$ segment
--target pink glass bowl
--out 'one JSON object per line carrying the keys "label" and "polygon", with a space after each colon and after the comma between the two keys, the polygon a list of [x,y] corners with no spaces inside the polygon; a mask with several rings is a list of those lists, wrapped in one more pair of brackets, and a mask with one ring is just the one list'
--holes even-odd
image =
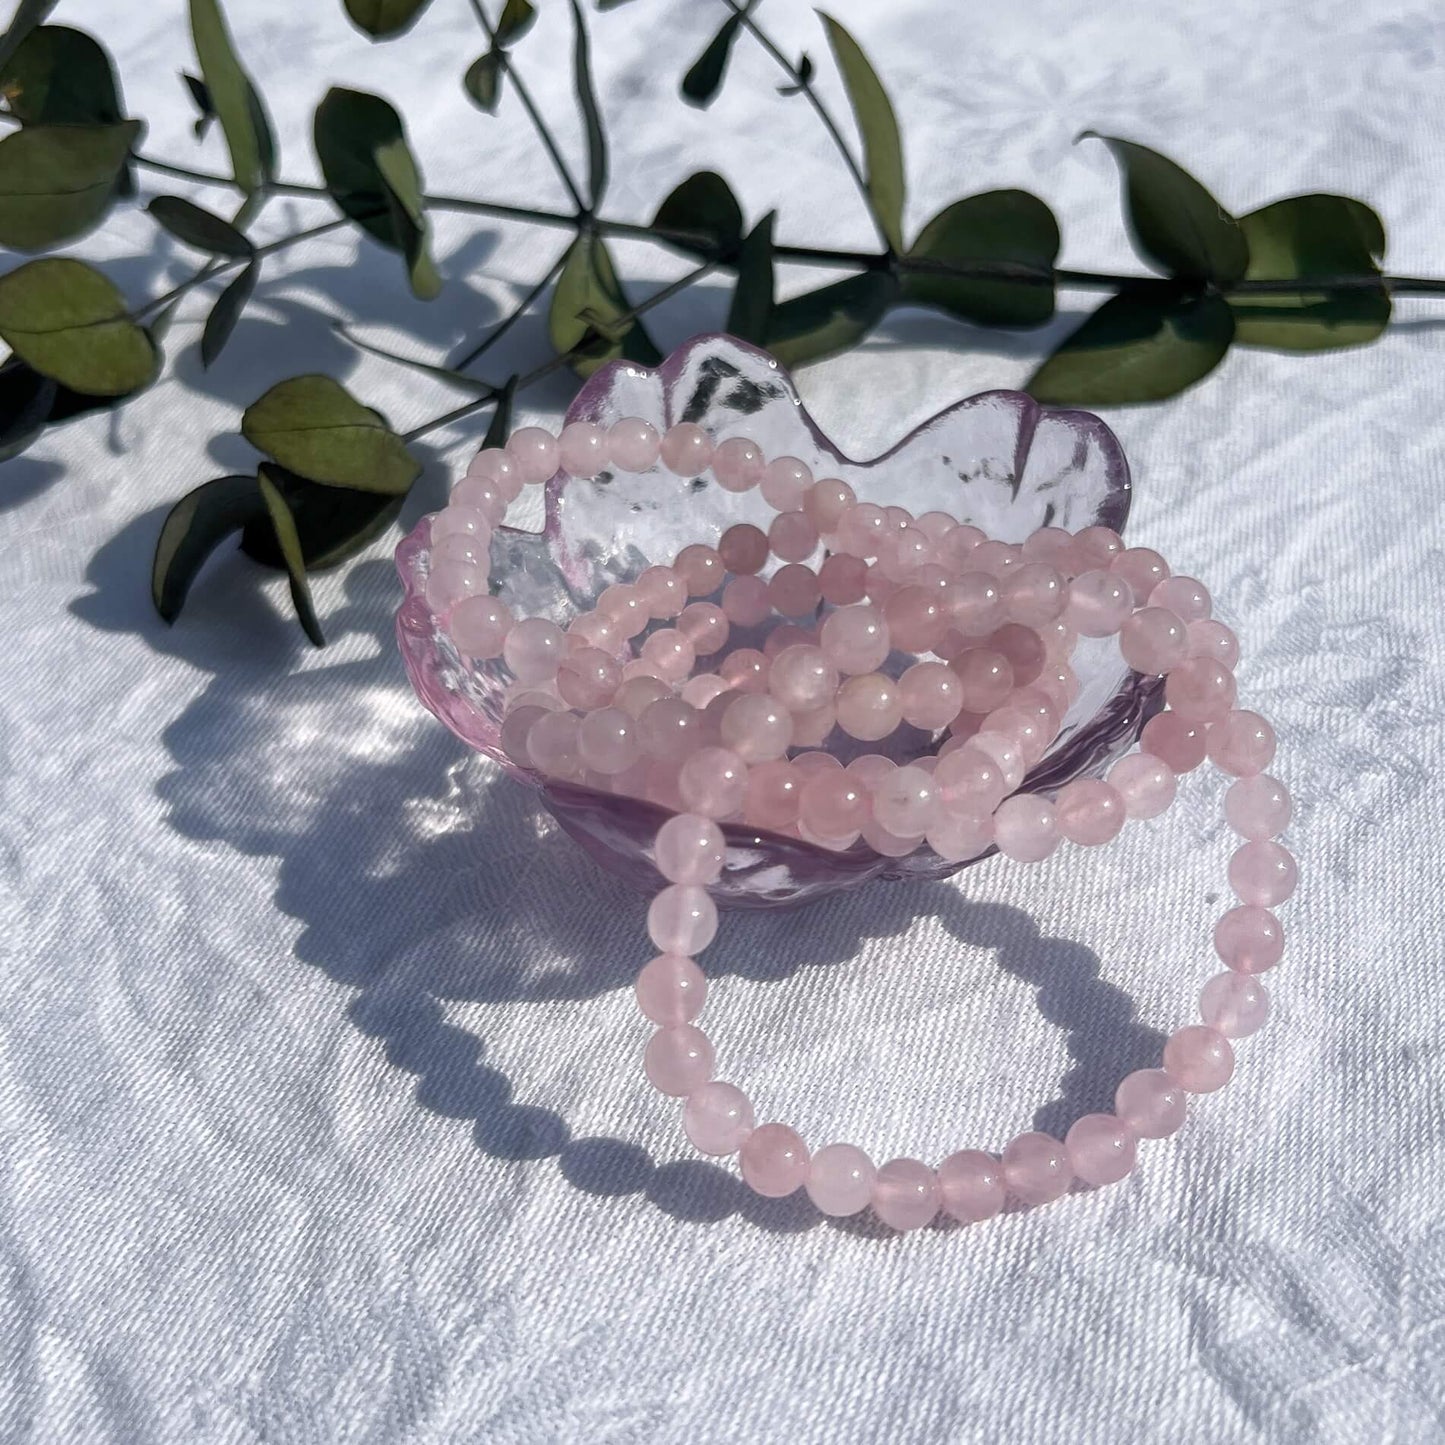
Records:
{"label": "pink glass bowl", "polygon": [[[796,455],[819,476],[841,476],[862,500],[905,506],[915,515],[941,509],[1001,540],[1018,541],[1045,524],[1076,531],[1098,522],[1122,532],[1130,505],[1130,472],[1117,440],[1101,420],[1086,412],[1043,408],[1021,392],[990,391],[956,402],[870,461],[850,460],[822,433],[803,407],[788,373],[766,353],[726,335],[704,335],[682,345],[653,370],[620,360],[598,370],[580,390],[565,418],[607,425],[624,416],[643,416],[661,430],[681,420],[699,423],[717,443],[735,435],[755,439],[768,457]],[[563,621],[614,582],[629,581],[654,562],[668,562],[688,543],[714,540],[738,520],[768,525],[768,510],[756,492],[738,495],[720,488],[710,475],[680,479],[660,466],[644,474],[605,472],[591,481],[559,472],[547,485],[543,531],[498,527],[491,548],[492,587],[517,616],[542,615]],[[396,550],[396,561],[406,594],[397,619],[399,646],[418,698],[460,738],[533,788],[562,828],[604,866],[644,889],[658,887],[649,845],[666,813],[654,804],[550,779],[510,762],[499,746],[505,688],[513,679],[500,659],[475,665],[461,658],[425,601],[431,518],[424,518]],[[840,853],[744,824],[727,825],[728,863],[713,892],[721,905],[764,907],[801,902],[873,878],[944,877],[967,865],[943,860],[925,846],[901,859],[882,856],[861,842]],[[1162,707],[1162,684],[1126,668],[1114,639],[1082,640],[1072,662],[1081,686],[1054,745],[1024,780],[1023,789],[1051,795],[1073,777],[1098,774],[1133,744],[1147,719]],[[883,747],[900,764],[937,747],[926,734],[905,728]],[[836,731],[827,746],[863,751]]]}

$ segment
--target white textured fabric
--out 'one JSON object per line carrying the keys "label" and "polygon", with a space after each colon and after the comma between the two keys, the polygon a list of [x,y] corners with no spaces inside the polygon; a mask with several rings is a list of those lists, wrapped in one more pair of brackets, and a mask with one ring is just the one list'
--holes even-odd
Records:
{"label": "white textured fabric", "polygon": [[[476,334],[533,280],[562,234],[441,219],[442,300],[411,301],[395,257],[337,235],[276,259],[225,358],[206,373],[194,347],[202,307],[187,303],[165,382],[116,416],[78,423],[3,468],[5,635],[0,667],[0,1439],[43,1442],[1313,1441],[1445,1439],[1445,988],[1441,966],[1445,476],[1438,308],[1406,303],[1386,340],[1363,352],[1302,359],[1239,352],[1199,390],[1159,407],[1111,414],[1136,469],[1131,535],[1205,578],[1244,640],[1243,693],[1279,724],[1303,879],[1268,1031],[1241,1045],[1239,1076],[1121,1186],[976,1228],[894,1237],[820,1222],[801,1201],[761,1202],[686,1147],[674,1108],[644,1087],[630,977],[644,958],[642,903],[549,831],[521,789],[470,757],[411,699],[389,635],[397,588],[384,547],[315,587],[332,647],[315,654],[286,615],[284,587],[233,556],[212,567],[174,630],[151,614],[146,568],[163,509],[196,482],[248,464],[238,409],[281,375],[332,367],[403,427],[455,403],[434,383],[352,352],[328,328],[334,314],[419,355]],[[1092,855],[1068,850],[1037,869],[992,861],[943,886],[876,886],[802,913],[729,920],[708,959],[720,1070],[809,1137],[931,1158],[1106,1105],[1121,1074],[1153,1059],[1214,968],[1207,930],[1226,899],[1219,785],[1191,776],[1172,813]],[[1115,130],[1174,152],[1238,211],[1309,188],[1365,195],[1386,215],[1395,271],[1445,269],[1445,21],[1430,6],[1342,1],[979,5],[836,0],[896,95],[907,147],[912,228],[956,196],[1002,184],[1039,190],[1063,217],[1066,265],[1129,264],[1111,162],[1080,129]],[[676,80],[723,15],[700,0],[640,0],[594,20],[597,68],[616,142],[610,214],[643,218],[684,173],[712,164],[733,178],[751,219],[776,205],[786,241],[867,245],[867,221],[811,116],[745,42],[718,105],[703,115],[677,103]],[[397,95],[432,189],[551,204],[561,193],[513,100],[492,120],[467,109],[456,76],[480,47],[463,0],[439,0],[408,38],[369,49],[330,1],[231,0],[237,38],[277,117],[287,177],[309,177],[309,109],[333,80]],[[865,453],[966,391],[1016,382],[1090,298],[1075,296],[1049,334],[1002,338],[903,313],[858,353],[803,372],[807,402],[848,448]],[[155,154],[221,164],[215,136],[196,152],[176,71],[188,65],[180,1],[92,0],[57,13],[106,37]],[[87,243],[134,295],[154,294],[195,264],[131,211]],[[518,53],[575,154],[564,5],[550,3]],[[720,322],[727,292],[717,285],[659,315],[665,345]],[[772,0],[764,12],[789,52],[827,55],[808,7]],[[433,507],[475,433],[445,436],[405,520]],[[324,215],[310,202],[276,202],[259,228],[276,236]],[[545,356],[540,322],[512,336],[497,371]],[[628,273],[655,285],[683,263],[629,246]],[[533,416],[555,419],[568,394],[561,379],[527,396]]]}

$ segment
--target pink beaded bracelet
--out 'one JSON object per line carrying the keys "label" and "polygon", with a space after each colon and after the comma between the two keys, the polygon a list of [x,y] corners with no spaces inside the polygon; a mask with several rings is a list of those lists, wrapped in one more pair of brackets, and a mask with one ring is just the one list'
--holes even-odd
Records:
{"label": "pink beaded bracelet", "polygon": [[[1274,840],[1290,820],[1291,799],[1267,774],[1276,737],[1262,716],[1236,707],[1237,642],[1197,580],[1172,574],[1163,557],[1096,526],[1075,535],[1045,526],[1019,545],[997,542],[945,515],[858,503],[850,487],[787,456],[767,462],[754,442],[737,436],[717,444],[690,422],[659,432],[639,417],[606,428],[574,422],[557,437],[531,427],[478,457],[433,525],[427,599],[464,657],[503,660],[517,679],[508,693],[501,743],[518,765],[666,806],[653,857],[665,884],[648,907],[648,934],[659,953],[638,975],[637,1002],[657,1028],[643,1055],[647,1077],[663,1093],[683,1099],[683,1129],[703,1154],[739,1156],[742,1178],[761,1195],[784,1196],[803,1186],[821,1212],[844,1216],[869,1206],[894,1229],[918,1228],[943,1211],[966,1223],[996,1215],[1010,1194],[1028,1205],[1059,1198],[1076,1179],[1094,1187],[1122,1179],[1135,1165],[1137,1139],[1164,1137],[1182,1125],[1188,1094],[1216,1091],[1233,1075],[1232,1039],[1253,1034],[1266,1020],[1270,998],[1256,976],[1280,962],[1284,938],[1272,909],[1295,891],[1295,860]],[[752,1102],[733,1084],[713,1079],[713,1047],[697,1025],[707,986],[694,957],[713,940],[719,918],[709,891],[726,863],[721,821],[739,820],[837,851],[862,845],[898,858],[925,846],[947,860],[972,859],[993,846],[1015,861],[1040,861],[1065,840],[1088,847],[1112,840],[1128,819],[1158,816],[1174,798],[1177,777],[1207,758],[1229,777],[1225,818],[1243,842],[1229,862],[1229,884],[1241,902],[1218,921],[1213,942],[1227,969],[1203,988],[1200,1024],[1183,1027],[1167,1041],[1161,1068],[1136,1071],[1120,1082],[1113,1112],[1084,1115],[1061,1141],[1035,1131],[1015,1137],[999,1158],[973,1149],[953,1154],[935,1169],[906,1158],[875,1167],[858,1147],[836,1143],[813,1152],[783,1123],[755,1124]],[[564,629],[546,618],[516,619],[488,590],[490,534],[524,484],[547,482],[559,468],[586,479],[610,467],[645,472],[660,461],[681,477],[706,471],[735,493],[757,488],[777,515],[766,531],[745,522],[606,592]],[[1070,780],[1052,801],[1018,786],[1055,739],[1077,686],[1069,661],[1079,637],[1115,638],[1129,667],[1164,679],[1165,708],[1144,726],[1140,751],[1116,761],[1106,777]],[[859,743],[877,744],[905,726],[937,736],[937,751],[902,766],[868,751],[845,764],[819,746],[836,730]],[[725,649],[734,630],[754,628],[777,613],[782,619],[760,648]]]}

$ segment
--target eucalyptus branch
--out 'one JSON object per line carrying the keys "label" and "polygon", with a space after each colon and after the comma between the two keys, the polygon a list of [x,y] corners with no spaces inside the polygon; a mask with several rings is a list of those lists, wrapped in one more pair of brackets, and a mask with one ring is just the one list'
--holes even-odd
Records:
{"label": "eucalyptus branch", "polygon": [[542,278],[531,288],[510,313],[487,334],[481,341],[454,364],[456,370],[461,371],[476,361],[502,339],[527,312],[546,288],[554,281],[565,263],[567,255],[565,251]]}

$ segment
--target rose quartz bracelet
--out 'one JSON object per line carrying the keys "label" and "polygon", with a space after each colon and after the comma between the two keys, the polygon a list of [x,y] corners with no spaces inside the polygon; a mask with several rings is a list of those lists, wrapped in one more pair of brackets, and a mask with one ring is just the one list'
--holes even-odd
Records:
{"label": "rose quartz bracelet", "polygon": [[[549,775],[659,802],[673,813],[656,833],[654,860],[666,883],[648,908],[648,932],[659,953],[638,975],[637,1002],[657,1029],[645,1052],[646,1075],[662,1093],[682,1098],[684,1131],[703,1154],[739,1156],[743,1179],[761,1195],[784,1196],[803,1186],[823,1213],[843,1216],[870,1206],[892,1228],[916,1229],[943,1211],[966,1223],[998,1214],[1008,1194],[1029,1205],[1059,1198],[1076,1179],[1095,1186],[1118,1181],[1134,1167],[1137,1139],[1167,1136],[1183,1124],[1187,1094],[1216,1091],[1233,1075],[1232,1039],[1255,1033],[1268,1016],[1269,996],[1256,976],[1280,962],[1284,937],[1272,911],[1296,886],[1295,860],[1275,841],[1292,814],[1288,792],[1267,774],[1276,737],[1262,716],[1236,708],[1237,639],[1212,617],[1209,592],[1146,548],[1127,548],[1109,528],[1041,529],[1020,545],[997,542],[945,515],[860,504],[844,481],[817,479],[794,457],[767,462],[747,438],[714,443],[691,423],[659,435],[644,419],[627,418],[606,429],[574,422],[557,438],[531,427],[476,459],[435,523],[427,596],[463,656],[503,659],[517,679],[508,695],[502,744],[513,761]],[[733,1084],[713,1079],[713,1047],[697,1025],[707,983],[694,958],[715,936],[718,912],[707,890],[725,866],[721,821],[737,819],[837,850],[863,843],[893,857],[927,846],[947,860],[972,859],[993,846],[1015,861],[1041,861],[1064,840],[1089,847],[1112,840],[1128,818],[1156,817],[1174,798],[1177,777],[1207,758],[1234,780],[1225,797],[1227,823],[1244,840],[1229,862],[1229,883],[1241,902],[1218,921],[1213,942],[1227,969],[1203,988],[1200,1023],[1179,1029],[1167,1042],[1161,1068],[1136,1071],[1120,1082],[1113,1112],[1081,1117],[1062,1140],[1025,1132],[995,1156],[965,1149],[937,1166],[900,1158],[876,1168],[855,1145],[832,1144],[813,1152],[783,1123],[755,1125],[752,1102]],[[541,617],[517,621],[487,590],[489,535],[525,482],[546,482],[559,468],[586,479],[610,466],[642,472],[659,462],[683,477],[708,469],[730,491],[758,488],[777,515],[767,532],[745,522],[602,594],[596,608],[563,628]],[[1116,637],[1127,665],[1165,680],[1166,708],[1144,727],[1140,751],[1116,761],[1105,778],[1075,778],[1050,799],[1016,789],[1055,739],[1077,686],[1068,661],[1078,637]],[[937,752],[901,766],[870,752],[846,765],[817,747],[836,729],[861,742],[880,742],[905,725],[941,735]],[[732,629],[756,626],[780,614],[762,649],[735,648],[710,672],[699,661],[722,654]],[[893,677],[883,668],[897,652],[918,658]],[[782,563],[765,582],[759,575],[771,556]]]}

